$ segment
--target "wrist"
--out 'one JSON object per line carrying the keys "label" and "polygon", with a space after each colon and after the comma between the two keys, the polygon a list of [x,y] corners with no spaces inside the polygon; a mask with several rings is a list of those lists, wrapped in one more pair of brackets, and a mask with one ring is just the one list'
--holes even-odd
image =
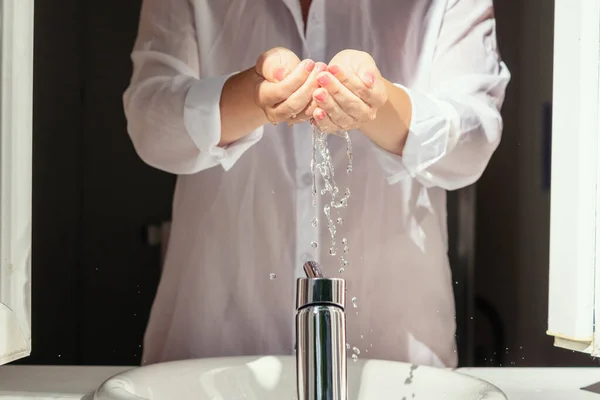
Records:
{"label": "wrist", "polygon": [[256,85],[263,79],[256,72],[253,67],[231,76],[224,84],[220,100],[221,120],[221,138],[219,146],[223,147],[240,139],[267,122],[266,116],[261,108],[256,104],[255,97]]}
{"label": "wrist", "polygon": [[401,156],[409,132],[409,128],[411,121],[412,104],[408,95],[403,89],[384,79],[385,86],[387,93],[387,100],[384,104],[377,112],[375,119],[364,124],[360,129],[368,138],[385,150]]}

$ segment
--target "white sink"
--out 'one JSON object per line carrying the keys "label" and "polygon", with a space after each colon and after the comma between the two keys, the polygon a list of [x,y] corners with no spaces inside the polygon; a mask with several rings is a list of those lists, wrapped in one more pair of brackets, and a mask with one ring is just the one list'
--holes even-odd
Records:
{"label": "white sink", "polygon": [[[231,358],[203,359],[172,362],[142,367],[119,374],[103,383],[95,393],[94,400],[296,400],[295,357],[235,357]],[[349,361],[348,368],[349,400],[507,400],[506,396],[496,387],[486,382],[452,371],[388,361],[372,360],[358,360],[357,362]]]}

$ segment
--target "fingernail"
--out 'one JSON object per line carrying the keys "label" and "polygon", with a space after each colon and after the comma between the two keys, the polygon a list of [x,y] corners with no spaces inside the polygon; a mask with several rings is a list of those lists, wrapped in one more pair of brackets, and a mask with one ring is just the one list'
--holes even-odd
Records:
{"label": "fingernail", "polygon": [[285,77],[287,73],[287,71],[285,68],[281,67],[275,71],[275,79],[279,81],[282,81]]}
{"label": "fingernail", "polygon": [[330,73],[334,75],[337,75],[340,71],[340,67],[337,65],[332,65],[327,68]]}
{"label": "fingernail", "polygon": [[317,80],[318,84],[321,86],[327,86],[330,82],[330,80],[327,75],[323,75],[317,78]]}
{"label": "fingernail", "polygon": [[315,66],[315,62],[313,60],[307,59],[309,60],[305,60],[305,66],[304,64],[305,71],[309,73],[313,70]]}
{"label": "fingernail", "polygon": [[319,108],[316,112],[316,116],[318,120],[322,120],[324,119],[326,115],[324,111],[320,109]]}
{"label": "fingernail", "polygon": [[327,96],[325,91],[320,91],[315,94],[315,99],[320,102],[324,102],[326,100]]}
{"label": "fingernail", "polygon": [[318,73],[323,72],[327,69],[327,65],[323,63],[318,63],[316,67],[316,70]]}
{"label": "fingernail", "polygon": [[367,73],[364,73],[362,78],[364,83],[369,86],[371,86],[374,84],[375,78],[374,74],[370,72],[365,72]]}

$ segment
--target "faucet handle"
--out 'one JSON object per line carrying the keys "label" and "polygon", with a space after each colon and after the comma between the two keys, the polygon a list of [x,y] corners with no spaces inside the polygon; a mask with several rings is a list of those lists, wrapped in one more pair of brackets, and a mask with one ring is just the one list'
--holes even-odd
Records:
{"label": "faucet handle", "polygon": [[326,278],[319,264],[314,261],[308,261],[303,266],[307,278],[298,278],[296,288],[296,308],[299,309],[311,304],[323,304],[334,305],[344,309],[345,307],[345,297],[346,293],[345,280],[338,278]]}
{"label": "faucet handle", "polygon": [[322,278],[325,276],[324,275],[320,266],[316,261],[309,261],[304,264],[303,268],[308,278]]}

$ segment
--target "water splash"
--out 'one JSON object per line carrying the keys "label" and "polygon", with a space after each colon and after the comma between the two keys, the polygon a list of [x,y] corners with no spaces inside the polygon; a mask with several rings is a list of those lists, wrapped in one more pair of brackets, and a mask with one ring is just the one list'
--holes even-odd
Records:
{"label": "water splash", "polygon": [[[312,143],[312,157],[310,165],[312,176],[312,206],[317,207],[317,194],[319,193],[327,199],[324,202],[323,210],[327,223],[331,244],[329,253],[333,256],[337,255],[336,241],[337,227],[342,225],[343,219],[337,214],[334,221],[333,213],[339,214],[340,209],[347,207],[351,193],[349,188],[345,188],[342,196],[335,180],[335,169],[331,153],[328,147],[328,140],[329,134],[321,132],[315,123],[311,119],[311,124],[313,132]],[[352,146],[350,137],[347,131],[342,133],[334,133],[333,135],[343,138],[346,142],[346,150],[348,161],[347,174],[352,173]],[[317,184],[317,172],[320,177],[323,184],[322,188],[318,191]],[[345,253],[347,253],[346,246],[345,238],[343,241]],[[317,220],[316,216],[313,220],[313,227]]]}

